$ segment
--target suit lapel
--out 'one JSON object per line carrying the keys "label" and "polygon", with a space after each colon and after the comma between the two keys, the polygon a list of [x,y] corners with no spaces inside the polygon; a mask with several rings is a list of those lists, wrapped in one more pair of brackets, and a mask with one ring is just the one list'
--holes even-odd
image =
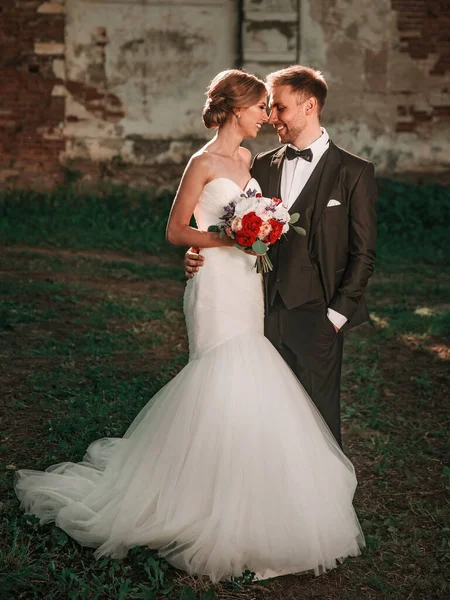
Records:
{"label": "suit lapel", "polygon": [[269,173],[269,193],[269,197],[275,197],[280,198],[281,188],[281,184],[282,168],[285,157],[285,154],[287,146],[285,145],[280,148],[273,156],[270,164]]}
{"label": "suit lapel", "polygon": [[322,214],[329,200],[332,189],[341,168],[341,159],[339,150],[335,144],[330,140],[330,145],[322,171],[322,175],[319,182],[317,192],[316,199],[312,216],[311,222],[310,241],[312,237],[316,230]]}
{"label": "suit lapel", "polygon": [[[297,211],[305,194],[315,194],[315,201],[308,234],[308,245],[310,252],[313,235],[316,230],[322,214],[328,202],[334,184],[341,168],[341,159],[339,149],[330,139],[329,148],[317,165],[305,186],[289,210],[291,214]],[[284,145],[274,154],[271,161],[269,170],[268,193],[268,197],[281,197],[281,181],[282,171],[287,145]]]}

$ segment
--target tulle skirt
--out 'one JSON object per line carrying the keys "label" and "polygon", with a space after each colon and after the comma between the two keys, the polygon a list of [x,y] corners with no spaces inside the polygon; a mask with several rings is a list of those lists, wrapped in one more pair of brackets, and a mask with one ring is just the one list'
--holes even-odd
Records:
{"label": "tulle skirt", "polygon": [[96,548],[94,556],[124,557],[131,547],[142,544],[157,550],[171,564],[190,573],[207,575],[214,582],[251,569],[261,579],[287,573],[313,571],[318,574],[335,567],[338,561],[360,553],[365,541],[352,504],[357,482],[352,464],[343,454],[319,413],[290,369],[267,339],[259,333],[246,332],[212,349],[201,357],[190,361],[182,371],[155,395],[136,417],[122,438],[102,438],[91,443],[81,463],[63,462],[41,471],[23,469],[16,472],[15,490],[24,511],[36,515],[44,523],[52,521],[82,545]]}

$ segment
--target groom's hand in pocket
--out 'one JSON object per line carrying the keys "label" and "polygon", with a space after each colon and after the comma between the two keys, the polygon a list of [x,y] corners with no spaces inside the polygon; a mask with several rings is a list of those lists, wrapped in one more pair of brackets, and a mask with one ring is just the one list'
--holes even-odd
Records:
{"label": "groom's hand in pocket", "polygon": [[335,331],[336,335],[339,331],[341,329],[334,324],[332,320],[327,317],[330,323],[333,327]]}
{"label": "groom's hand in pocket", "polygon": [[199,271],[199,269],[204,263],[204,257],[200,253],[200,248],[191,248],[185,253],[184,263],[185,269],[185,274],[186,278],[190,279],[194,277],[195,273]]}

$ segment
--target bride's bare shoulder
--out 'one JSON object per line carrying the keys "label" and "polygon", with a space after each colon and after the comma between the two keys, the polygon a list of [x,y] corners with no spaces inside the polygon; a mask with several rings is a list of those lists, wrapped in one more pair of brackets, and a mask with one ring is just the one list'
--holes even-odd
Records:
{"label": "bride's bare shoulder", "polygon": [[192,156],[189,162],[195,164],[196,168],[207,169],[212,169],[217,161],[217,157],[205,147],[203,147],[195,153]]}
{"label": "bride's bare shoulder", "polygon": [[202,173],[207,175],[212,170],[213,166],[213,157],[207,152],[203,148],[192,155],[187,165],[186,170],[192,173]]}
{"label": "bride's bare shoulder", "polygon": [[212,155],[205,148],[201,148],[201,149],[194,153],[191,157],[190,162],[194,162],[206,164],[212,160]]}

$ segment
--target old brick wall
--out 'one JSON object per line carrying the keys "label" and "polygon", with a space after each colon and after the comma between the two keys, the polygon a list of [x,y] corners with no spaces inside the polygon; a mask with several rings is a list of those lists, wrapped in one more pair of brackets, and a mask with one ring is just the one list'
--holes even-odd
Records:
{"label": "old brick wall", "polygon": [[86,181],[104,177],[120,182],[159,187],[178,178],[188,157],[208,136],[200,120],[205,87],[217,72],[238,63],[238,0],[88,0],[0,0],[0,35],[2,50],[0,57],[0,185],[53,185],[80,172]]}
{"label": "old brick wall", "polygon": [[[422,73],[429,79],[437,82],[442,81],[442,97],[438,98],[438,94],[429,95],[427,105],[418,106],[414,98],[409,98],[407,93],[404,103],[399,103],[397,107],[398,120],[396,126],[396,132],[419,132],[423,125],[430,124],[450,123],[450,3],[443,0],[391,0],[392,8],[397,14],[396,24],[399,36],[399,51],[420,65]],[[414,86],[418,92],[418,86]]]}
{"label": "old brick wall", "polygon": [[35,0],[1,0],[0,7],[0,181],[9,183],[19,181],[25,185],[42,176],[49,177],[56,173],[56,178],[60,177],[59,158],[66,145],[61,132],[64,120],[64,99],[53,95],[54,87],[58,80],[54,70],[54,62],[64,54],[64,17],[61,3]]}
{"label": "old brick wall", "polygon": [[[174,185],[188,158],[210,135],[200,124],[205,85],[220,69],[239,65],[261,76],[295,62],[322,68],[331,87],[323,121],[336,143],[375,162],[379,174],[399,177],[432,175],[439,180],[450,180],[450,4],[443,0],[201,0],[53,0],[0,0],[0,185],[52,186],[78,170],[87,181],[105,177],[114,181],[146,186]],[[248,145],[254,152],[276,146],[277,139],[269,127]]]}
{"label": "old brick wall", "polygon": [[437,178],[450,180],[450,3],[442,0],[325,0],[308,0],[302,3],[301,28],[301,59],[306,63],[315,64],[324,70],[330,85],[330,96],[323,119],[336,141],[345,147],[374,161],[380,173],[390,175],[423,174],[434,173]]}

